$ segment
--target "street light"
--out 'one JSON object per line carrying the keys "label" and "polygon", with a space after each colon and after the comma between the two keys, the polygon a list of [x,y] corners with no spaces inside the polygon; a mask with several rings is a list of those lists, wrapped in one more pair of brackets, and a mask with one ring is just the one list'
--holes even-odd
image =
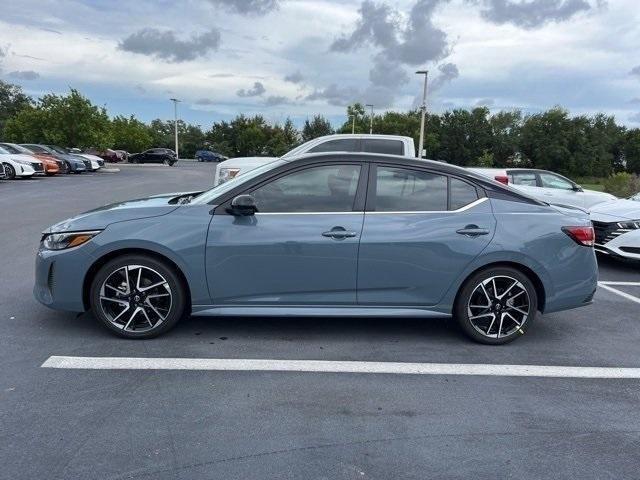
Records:
{"label": "street light", "polygon": [[374,105],[372,104],[367,104],[364,106],[372,108],[371,109],[370,124],[370,134],[372,134],[373,126],[373,121],[374,109],[373,111]]}
{"label": "street light", "polygon": [[178,134],[178,126],[177,105],[180,101],[181,100],[174,98],[169,99],[174,103],[174,127],[175,141],[175,145],[176,159],[179,159]]}
{"label": "street light", "polygon": [[424,81],[423,96],[421,108],[421,120],[420,135],[418,153],[418,158],[423,158],[424,139],[425,127],[425,118],[427,107],[426,103],[427,89],[428,74],[428,70],[421,70],[416,72],[415,74],[424,75]]}

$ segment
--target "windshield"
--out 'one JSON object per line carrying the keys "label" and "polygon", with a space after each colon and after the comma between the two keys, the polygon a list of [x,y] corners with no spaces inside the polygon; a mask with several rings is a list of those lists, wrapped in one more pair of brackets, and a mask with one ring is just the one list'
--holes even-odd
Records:
{"label": "windshield", "polygon": [[65,154],[67,154],[67,151],[66,151],[60,147],[55,146],[51,145],[47,147],[51,148],[50,149],[58,153]]}
{"label": "windshield", "polygon": [[284,160],[278,159],[275,161],[265,164],[246,173],[238,176],[203,193],[199,195],[190,202],[192,204],[207,204],[219,196],[231,190],[239,185],[256,177],[270,170],[286,163]]}
{"label": "windshield", "polygon": [[10,152],[4,148],[0,146],[0,154],[10,154]]}

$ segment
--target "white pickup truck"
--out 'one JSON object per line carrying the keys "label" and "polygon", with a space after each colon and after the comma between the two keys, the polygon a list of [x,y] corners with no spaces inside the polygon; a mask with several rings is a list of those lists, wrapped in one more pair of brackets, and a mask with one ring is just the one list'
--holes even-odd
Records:
{"label": "white pickup truck", "polygon": [[[410,137],[391,135],[361,134],[334,134],[313,139],[293,149],[280,158],[290,158],[307,153],[330,152],[358,152],[377,153],[413,157],[417,156],[413,139]],[[267,163],[274,161],[278,157],[240,157],[226,160],[217,164],[214,179],[214,187]]]}

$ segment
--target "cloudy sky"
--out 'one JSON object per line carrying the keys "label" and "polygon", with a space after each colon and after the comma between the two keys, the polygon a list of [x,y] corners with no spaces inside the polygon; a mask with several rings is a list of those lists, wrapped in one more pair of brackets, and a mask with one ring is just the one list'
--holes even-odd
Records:
{"label": "cloudy sky", "polygon": [[4,3],[0,24],[0,79],[21,85],[31,96],[77,88],[96,102],[106,105],[110,114],[133,114],[144,120],[173,117],[169,97],[181,98],[180,116],[188,121],[207,126],[213,121],[244,114],[263,113],[270,121],[282,121],[288,116],[298,123],[314,113],[322,113],[337,123],[344,120],[345,105],[357,101],[376,104],[376,109],[408,109],[415,105],[423,87],[415,69],[430,70],[429,109],[435,111],[484,105],[494,110],[518,108],[533,113],[560,104],[574,113],[608,112],[628,126],[640,126],[640,9],[638,0],[135,0],[23,0]]}

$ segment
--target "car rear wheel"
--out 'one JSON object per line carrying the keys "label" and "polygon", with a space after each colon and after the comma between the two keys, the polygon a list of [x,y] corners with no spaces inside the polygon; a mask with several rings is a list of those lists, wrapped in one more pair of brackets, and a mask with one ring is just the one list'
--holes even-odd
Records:
{"label": "car rear wheel", "polygon": [[92,312],[110,331],[122,337],[138,339],[151,338],[161,334],[172,328],[184,315],[187,302],[184,287],[176,271],[166,263],[144,255],[125,255],[109,262],[98,271],[91,284],[90,299]]}
{"label": "car rear wheel", "polygon": [[467,280],[458,295],[454,307],[454,315],[457,322],[465,334],[474,340],[486,344],[503,344],[514,340],[526,332],[537,313],[537,295],[534,285],[528,277],[517,269],[506,267],[489,268],[478,273]]}
{"label": "car rear wheel", "polygon": [[15,170],[11,164],[6,163],[4,164],[5,174],[5,178],[10,180],[15,179],[16,175],[16,174]]}

